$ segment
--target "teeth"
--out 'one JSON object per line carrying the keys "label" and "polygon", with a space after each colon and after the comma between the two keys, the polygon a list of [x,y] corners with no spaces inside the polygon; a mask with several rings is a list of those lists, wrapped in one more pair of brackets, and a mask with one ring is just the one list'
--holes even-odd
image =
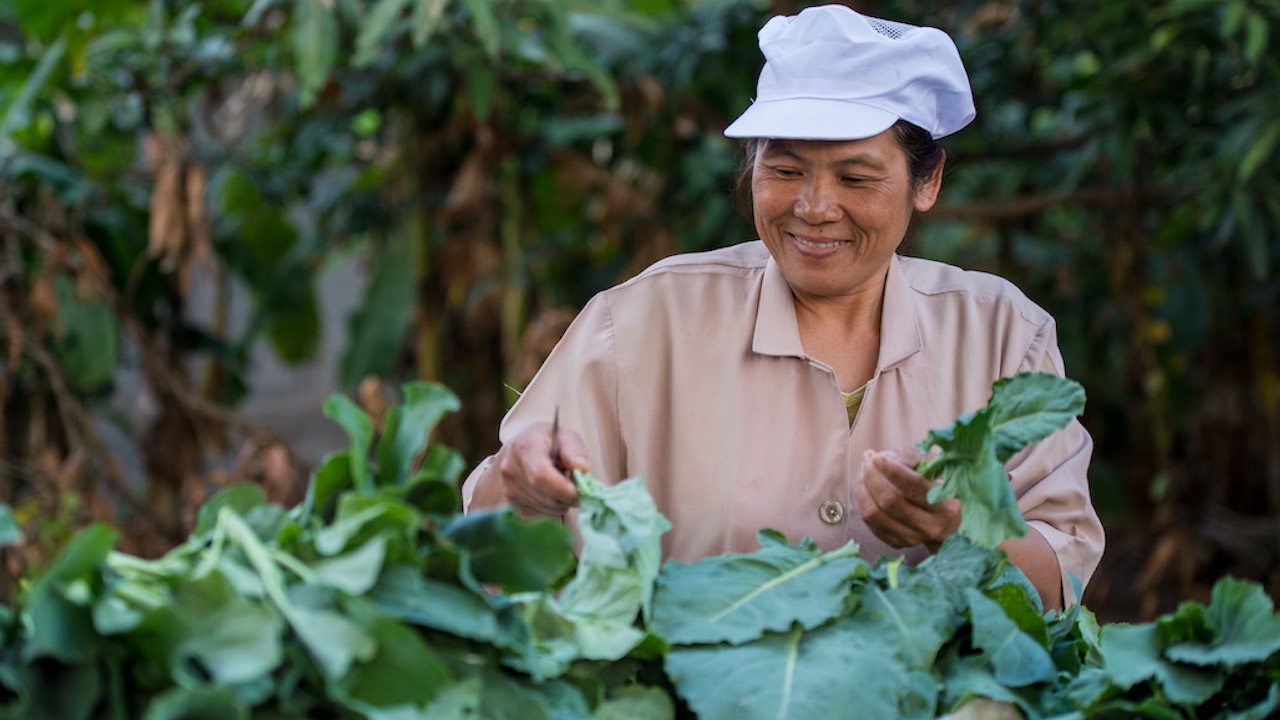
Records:
{"label": "teeth", "polygon": [[817,242],[811,241],[795,236],[792,237],[799,243],[804,246],[817,249],[827,249],[839,246],[845,243],[845,241],[823,242]]}

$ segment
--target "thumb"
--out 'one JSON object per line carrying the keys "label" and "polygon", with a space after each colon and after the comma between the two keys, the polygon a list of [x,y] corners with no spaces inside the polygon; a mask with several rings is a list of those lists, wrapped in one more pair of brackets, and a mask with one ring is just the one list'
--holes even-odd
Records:
{"label": "thumb", "polygon": [[567,470],[579,470],[584,472],[589,470],[589,460],[584,441],[578,433],[572,430],[560,429],[560,463]]}

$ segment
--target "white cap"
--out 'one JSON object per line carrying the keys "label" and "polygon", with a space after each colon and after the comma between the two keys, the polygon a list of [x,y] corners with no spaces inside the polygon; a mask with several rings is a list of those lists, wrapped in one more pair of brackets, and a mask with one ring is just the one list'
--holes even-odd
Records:
{"label": "white cap", "polygon": [[881,133],[901,118],[924,129],[936,139],[960,130],[977,116],[968,78],[955,45],[947,34],[935,28],[914,26],[865,16],[841,4],[810,7],[793,16],[775,16],[757,34],[766,62],[759,78],[756,100],[723,132],[727,137],[746,138],[757,137],[829,140],[861,139]]}

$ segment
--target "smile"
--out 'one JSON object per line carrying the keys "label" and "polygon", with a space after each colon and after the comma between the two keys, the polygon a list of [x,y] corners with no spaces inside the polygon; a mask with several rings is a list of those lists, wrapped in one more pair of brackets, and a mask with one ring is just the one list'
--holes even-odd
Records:
{"label": "smile", "polygon": [[792,235],[791,237],[799,244],[806,247],[816,249],[830,249],[838,247],[847,243],[849,241],[841,241],[819,242],[805,239],[798,236]]}

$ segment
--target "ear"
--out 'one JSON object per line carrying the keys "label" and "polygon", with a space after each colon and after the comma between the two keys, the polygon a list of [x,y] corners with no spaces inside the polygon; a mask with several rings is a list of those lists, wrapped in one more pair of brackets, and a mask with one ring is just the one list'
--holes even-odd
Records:
{"label": "ear", "polygon": [[913,195],[913,208],[919,212],[924,212],[932,208],[936,202],[941,188],[943,172],[946,161],[946,154],[944,149],[941,158],[934,170],[930,175],[915,191]]}

